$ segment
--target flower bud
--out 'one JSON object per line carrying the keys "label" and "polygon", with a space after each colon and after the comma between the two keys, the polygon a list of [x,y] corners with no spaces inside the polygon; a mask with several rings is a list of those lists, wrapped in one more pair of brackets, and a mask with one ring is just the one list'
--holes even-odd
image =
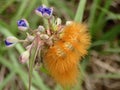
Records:
{"label": "flower bud", "polygon": [[17,21],[18,29],[22,31],[26,31],[29,27],[29,24],[27,20],[26,19],[22,19]]}
{"label": "flower bud", "polygon": [[29,60],[30,53],[29,50],[27,50],[21,54],[19,58],[19,61],[24,64],[25,63]]}
{"label": "flower bud", "polygon": [[32,44],[31,44],[27,46],[26,45],[26,50],[30,51],[31,47],[32,49]]}
{"label": "flower bud", "polygon": [[46,34],[41,34],[40,37],[42,39],[48,39],[50,37]]}
{"label": "flower bud", "polygon": [[70,25],[72,22],[73,21],[66,21],[66,25]]}
{"label": "flower bud", "polygon": [[35,37],[31,35],[28,33],[27,34],[27,38],[25,38],[29,41],[33,41]]}
{"label": "flower bud", "polygon": [[56,21],[56,25],[61,25],[62,21],[60,18],[57,18]]}
{"label": "flower bud", "polygon": [[10,37],[7,37],[5,41],[5,45],[8,47],[10,47],[14,45],[18,42],[18,39],[17,38],[13,36],[8,36]]}
{"label": "flower bud", "polygon": [[50,18],[51,17],[53,12],[53,8],[49,8],[44,5],[43,5],[39,7],[35,10],[35,12],[36,14],[43,17],[48,18]]}
{"label": "flower bud", "polygon": [[44,33],[45,32],[45,28],[43,26],[39,25],[38,30],[39,32]]}

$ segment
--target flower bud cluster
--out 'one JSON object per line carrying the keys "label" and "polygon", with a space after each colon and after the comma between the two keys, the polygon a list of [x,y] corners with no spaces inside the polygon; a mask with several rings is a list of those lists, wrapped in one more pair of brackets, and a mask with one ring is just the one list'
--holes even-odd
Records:
{"label": "flower bud cluster", "polygon": [[[62,29],[63,27],[62,22],[63,21],[59,18],[54,19],[56,18],[53,16],[53,8],[50,8],[44,5],[41,5],[43,6],[39,6],[36,10],[35,8],[35,13],[39,16],[44,17],[42,18],[47,19],[48,23],[48,25],[44,27],[45,26],[40,25],[36,28],[38,29],[31,30],[31,29],[27,20],[25,19],[24,18],[17,21],[17,25],[19,30],[25,32],[26,34],[26,38],[22,40],[19,39],[13,36],[10,36],[5,39],[5,45],[8,47],[14,46],[15,44],[21,42],[25,42],[29,44],[26,47],[26,51],[25,51],[20,55],[19,60],[22,63],[26,63],[29,59],[33,50],[35,49],[38,55],[40,53],[38,52],[45,51],[44,49],[53,45],[56,40],[58,40],[61,33],[63,29]],[[47,27],[49,28],[44,28]]]}

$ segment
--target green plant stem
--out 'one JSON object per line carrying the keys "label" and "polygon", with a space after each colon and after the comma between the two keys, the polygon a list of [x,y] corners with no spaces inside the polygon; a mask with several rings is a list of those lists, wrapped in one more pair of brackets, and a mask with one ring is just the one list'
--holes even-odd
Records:
{"label": "green plant stem", "polygon": [[41,0],[42,4],[45,4],[47,7],[49,5],[48,0]]}
{"label": "green plant stem", "polygon": [[[33,52],[32,50],[31,57],[29,63],[29,89],[27,90],[31,90],[32,77],[33,68],[35,59],[39,50],[40,45],[38,45],[36,49],[35,48]],[[35,51],[35,52],[34,53],[34,51]]]}
{"label": "green plant stem", "polygon": [[91,7],[90,13],[89,20],[88,20],[90,28],[93,27],[95,21],[95,17],[97,9],[97,7],[100,3],[101,0],[93,0],[93,3]]}
{"label": "green plant stem", "polygon": [[77,10],[76,15],[74,19],[74,20],[78,22],[82,22],[84,10],[85,8],[86,0],[80,0],[79,5]]}

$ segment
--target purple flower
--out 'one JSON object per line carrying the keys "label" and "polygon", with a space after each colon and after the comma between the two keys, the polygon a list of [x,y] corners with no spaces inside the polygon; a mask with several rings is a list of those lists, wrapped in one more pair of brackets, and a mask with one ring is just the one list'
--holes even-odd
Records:
{"label": "purple flower", "polygon": [[22,19],[17,21],[18,29],[22,31],[26,31],[29,27],[29,24],[26,19]]}
{"label": "purple flower", "polygon": [[5,41],[5,45],[8,47],[10,47],[14,45],[18,42],[18,39],[17,38],[13,36],[8,36],[10,37],[7,37]]}
{"label": "purple flower", "polygon": [[5,41],[5,45],[8,46],[12,45],[14,43],[8,42],[6,39]]}
{"label": "purple flower", "polygon": [[37,15],[42,16],[48,18],[50,18],[53,12],[53,8],[49,8],[44,5],[43,5],[39,7],[35,10],[35,11]]}

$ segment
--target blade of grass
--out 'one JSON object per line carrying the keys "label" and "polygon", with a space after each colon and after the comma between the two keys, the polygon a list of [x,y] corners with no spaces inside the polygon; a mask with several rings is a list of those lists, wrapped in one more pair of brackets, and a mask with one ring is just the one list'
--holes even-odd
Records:
{"label": "blade of grass", "polygon": [[107,9],[100,7],[97,8],[99,9],[106,14],[107,14],[108,17],[105,19],[110,20],[111,19],[116,20],[120,20],[120,14],[117,14],[112,12]]}
{"label": "blade of grass", "polygon": [[96,16],[97,7],[100,3],[101,0],[94,0],[91,8],[90,13],[89,20],[88,20],[91,34],[92,34],[92,26],[93,28],[95,21],[95,16],[96,18],[95,14]]}
{"label": "blade of grass", "polygon": [[86,0],[80,0],[79,3],[78,7],[74,20],[78,22],[82,22],[83,16],[83,15],[85,8]]}
{"label": "blade of grass", "polygon": [[32,0],[29,2],[29,6],[31,7],[27,8],[27,9],[25,13],[23,15],[24,18],[27,18],[33,10],[34,6],[36,6],[37,0]]}
{"label": "blade of grass", "polygon": [[107,74],[99,74],[93,75],[94,77],[101,78],[108,78],[115,79],[119,79],[120,77],[120,73],[116,73],[112,74],[111,73]]}
{"label": "blade of grass", "polygon": [[120,33],[120,25],[117,25],[112,28],[106,33],[102,36],[100,40],[106,40],[111,41],[109,40],[114,40],[116,36]]}
{"label": "blade of grass", "polygon": [[[28,76],[26,72],[25,74],[25,70],[24,72],[23,68],[21,64],[17,64],[19,63],[16,61],[15,55],[14,57],[13,53],[10,53],[14,51],[9,51],[9,54],[7,55],[10,55],[10,59],[12,60],[12,64],[14,65],[15,69],[13,70],[18,71],[15,73],[19,73],[18,74],[22,79],[23,80],[26,82],[24,83],[26,87],[27,90],[28,82]],[[33,84],[34,84],[38,86],[40,89],[42,86],[43,89],[41,90],[47,90],[45,84],[44,86],[43,82],[39,82],[42,81],[40,77],[39,77],[35,79],[34,77]],[[34,87],[31,86],[31,89],[34,90],[32,88]],[[27,84],[26,85],[26,83],[27,83]],[[36,89],[35,88],[35,90],[36,90]]]}
{"label": "blade of grass", "polygon": [[120,53],[120,48],[111,48],[104,50],[104,52],[116,53]]}
{"label": "blade of grass", "polygon": [[8,61],[0,55],[0,64],[2,64],[11,70],[13,69],[13,67],[10,62],[11,61]]}
{"label": "blade of grass", "polygon": [[13,18],[12,20],[17,21],[17,19],[21,17],[23,13],[26,9],[26,7],[28,4],[29,0],[21,0],[22,3],[21,4],[16,14]]}
{"label": "blade of grass", "polygon": [[55,87],[55,90],[62,90],[62,87],[61,86],[57,84]]}
{"label": "blade of grass", "polygon": [[[0,55],[0,63],[4,66],[5,66],[10,69],[11,72],[15,72],[16,74],[20,76],[21,80],[21,82],[22,80],[27,90],[28,84],[28,75],[26,71],[24,71],[22,67],[24,66],[17,64],[9,62],[11,60],[8,61]],[[37,73],[36,72],[37,78],[34,78],[33,80],[33,84],[37,86],[37,88],[38,86],[40,90],[42,87],[42,90],[48,90],[47,86],[44,85],[41,79]],[[10,54],[12,55],[11,58],[12,60],[13,58],[13,62],[16,62],[16,57],[15,59],[14,55]],[[34,90],[36,90],[34,86],[32,85],[31,89]],[[42,83],[42,84],[41,85],[41,83]]]}
{"label": "blade of grass", "polygon": [[106,44],[108,41],[104,40],[99,40],[94,42],[93,42],[91,46],[90,45],[91,48],[97,46]]}
{"label": "blade of grass", "polygon": [[83,71],[85,71],[87,66],[89,63],[89,56],[85,57],[81,64],[81,69],[82,67]]}
{"label": "blade of grass", "polygon": [[[14,2],[16,0],[11,0],[7,1],[5,0],[5,3],[3,3],[0,1],[0,2],[2,5],[2,8],[0,8],[0,13],[1,13]],[[1,6],[1,5],[0,5],[0,6]]]}
{"label": "blade of grass", "polygon": [[0,90],[4,90],[3,89],[5,86],[6,85],[14,78],[15,74],[15,72],[11,72],[8,76],[7,74],[7,78],[6,76],[5,78],[2,82],[1,84],[0,82]]}
{"label": "blade of grass", "polygon": [[[104,15],[105,17],[105,12],[101,12],[99,15],[97,22],[96,26],[97,25],[100,25],[103,21]],[[104,8],[104,9],[108,10],[112,2],[112,0],[107,0],[104,5],[105,5]]]}
{"label": "blade of grass", "polygon": [[[59,9],[61,13],[62,12],[68,15],[66,16],[70,16],[71,20],[72,19],[74,18],[74,14],[72,10],[69,8],[68,7],[65,3],[65,1],[59,0],[58,1],[54,0],[49,0],[49,2],[55,4],[55,7]],[[59,12],[58,15],[60,14]],[[58,5],[58,3],[59,3],[59,4]]]}
{"label": "blade of grass", "polygon": [[[33,74],[35,79],[33,82],[35,82],[37,84],[37,86],[42,86],[40,87],[41,88],[41,90],[51,90],[48,87],[44,85],[43,81],[42,81],[42,79],[40,79],[40,77],[39,77],[38,73],[36,71],[33,71]],[[35,81],[36,80],[36,81]]]}
{"label": "blade of grass", "polygon": [[[21,71],[21,68],[15,67],[14,66],[11,62],[7,61],[6,59],[1,56],[0,57],[0,63],[6,67],[12,72],[13,72],[17,73],[19,74],[17,75],[22,74],[19,76],[23,76],[21,78],[25,86],[28,87],[26,86],[27,84],[27,79],[26,81],[27,76],[26,78],[23,71]],[[19,72],[20,73],[18,73],[18,72]]]}
{"label": "blade of grass", "polygon": [[[98,14],[100,15],[96,18],[98,20],[95,21],[96,25],[95,23],[92,29],[92,35],[94,35],[95,33],[95,35],[100,36],[98,35],[99,34],[102,34],[102,31],[105,24],[107,20],[105,17],[106,13],[102,11]],[[107,0],[104,5],[103,8],[104,9],[109,10],[109,8],[112,2],[112,0]],[[96,35],[96,30],[97,30],[98,34],[97,34]],[[99,5],[98,8],[99,10]],[[104,17],[104,21],[103,19]]]}
{"label": "blade of grass", "polygon": [[11,62],[9,62],[3,58],[1,56],[1,59],[5,61],[2,61],[2,64],[9,68],[11,71],[12,72],[14,72],[19,75],[25,86],[26,88],[28,86],[27,82],[28,80],[27,79],[27,75],[25,71],[23,70],[22,66],[19,66],[21,65],[17,63],[17,59],[16,59],[14,54],[9,51],[8,55],[10,55],[10,60],[9,61]]}
{"label": "blade of grass", "polygon": [[120,14],[115,14],[111,12],[108,12],[108,18],[106,19],[111,20],[120,20]]}

